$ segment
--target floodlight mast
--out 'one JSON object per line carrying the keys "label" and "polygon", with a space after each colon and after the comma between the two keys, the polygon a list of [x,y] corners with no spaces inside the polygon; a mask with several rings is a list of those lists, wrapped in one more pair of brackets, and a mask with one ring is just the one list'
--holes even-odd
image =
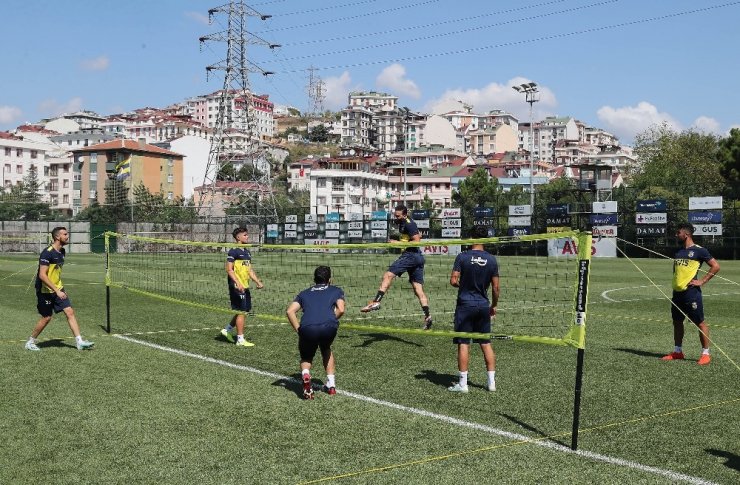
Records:
{"label": "floodlight mast", "polygon": [[529,152],[530,162],[530,202],[531,210],[534,211],[534,184],[533,180],[534,176],[534,147],[533,112],[533,104],[539,100],[539,90],[537,84],[533,82],[529,82],[516,86],[511,86],[514,90],[520,93],[524,93],[526,102],[530,104],[530,148]]}

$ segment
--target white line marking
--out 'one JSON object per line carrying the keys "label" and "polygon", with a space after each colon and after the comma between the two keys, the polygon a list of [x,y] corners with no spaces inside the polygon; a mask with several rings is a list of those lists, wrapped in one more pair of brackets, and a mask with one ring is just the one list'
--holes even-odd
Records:
{"label": "white line marking", "polygon": [[[714,483],[700,478],[641,464],[636,462],[582,450],[574,451],[567,447],[555,443],[539,440],[541,441],[531,441],[531,444],[583,457],[592,460],[625,467],[665,477],[673,481],[684,481],[699,485],[714,485]],[[337,394],[412,414],[419,415],[458,426],[473,429],[519,441],[531,440],[531,437],[498,429],[493,427],[394,403],[347,391],[337,390]],[[251,373],[270,378],[298,382],[297,380],[283,375],[217,359],[120,335],[115,335],[114,337],[133,343],[222,366]]]}
{"label": "white line marking", "polygon": [[[609,301],[614,302],[620,302],[625,300],[615,300],[607,296],[607,294],[614,291],[618,291],[631,289],[644,288],[654,288],[654,285],[643,285],[641,286],[625,287],[606,290],[601,293],[601,297]],[[661,286],[663,285],[658,285]]]}

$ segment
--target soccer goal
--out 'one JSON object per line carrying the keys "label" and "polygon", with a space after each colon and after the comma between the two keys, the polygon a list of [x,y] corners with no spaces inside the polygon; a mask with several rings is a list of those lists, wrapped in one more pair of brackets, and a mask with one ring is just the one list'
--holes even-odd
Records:
{"label": "soccer goal", "polygon": [[[455,255],[474,242],[483,243],[486,249],[498,258],[501,291],[492,339],[570,346],[578,350],[574,434],[577,429],[586,323],[589,267],[591,251],[591,233],[572,232],[467,240],[441,240],[401,244],[377,243],[318,246],[294,245],[248,245],[254,270],[268,290],[252,293],[253,319],[284,320],[285,309],[297,293],[311,284],[314,270],[319,265],[331,266],[334,283],[345,291],[347,309],[339,329],[382,333],[417,334],[448,337],[465,335],[452,331],[457,292],[449,283]],[[230,243],[179,240],[131,234],[106,233],[107,328],[110,333],[110,287],[116,287],[161,300],[232,314],[229,303],[224,266],[228,249],[241,246]],[[360,309],[374,297],[384,274],[406,246],[418,246],[425,258],[423,287],[434,319],[432,331],[421,331],[424,314],[406,275],[396,279],[382,301],[381,311],[361,314]],[[537,252],[523,246],[538,245]],[[543,254],[543,256],[522,256],[517,254]]]}

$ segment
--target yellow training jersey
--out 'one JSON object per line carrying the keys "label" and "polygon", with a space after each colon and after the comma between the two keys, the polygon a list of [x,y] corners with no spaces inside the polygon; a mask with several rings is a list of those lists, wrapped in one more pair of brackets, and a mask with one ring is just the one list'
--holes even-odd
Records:
{"label": "yellow training jersey", "polygon": [[[42,266],[48,266],[47,274],[51,282],[55,285],[57,289],[63,289],[63,284],[61,278],[62,267],[63,267],[65,256],[65,249],[61,248],[58,252],[53,246],[49,246],[40,253],[39,260],[39,268]],[[54,293],[47,285],[42,282],[38,276],[38,270],[37,268],[36,280],[35,284],[37,292],[46,293]]]}
{"label": "yellow training jersey", "polygon": [[702,263],[713,259],[708,250],[697,245],[694,245],[688,248],[684,248],[678,251],[675,256],[673,271],[673,283],[672,281],[673,290],[681,292],[686,290],[690,282],[697,277],[698,271]]}
{"label": "yellow training jersey", "polygon": [[[250,280],[249,275],[251,267],[251,253],[245,248],[233,248],[228,251],[227,257],[227,261],[234,264],[234,273],[239,282],[243,285],[245,289],[249,287],[249,282]],[[233,282],[229,277],[229,283],[233,285]]]}

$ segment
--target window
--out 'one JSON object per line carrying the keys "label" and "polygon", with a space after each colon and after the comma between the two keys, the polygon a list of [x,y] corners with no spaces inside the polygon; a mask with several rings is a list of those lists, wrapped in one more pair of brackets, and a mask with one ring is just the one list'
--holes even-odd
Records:
{"label": "window", "polygon": [[21,148],[17,148],[16,151],[16,156],[18,157],[22,157],[23,153],[23,149]]}
{"label": "window", "polygon": [[97,172],[91,172],[90,175],[90,181],[97,181]]}
{"label": "window", "polygon": [[69,186],[69,181],[68,179],[64,179],[63,182],[63,188],[68,188]]}
{"label": "window", "polygon": [[326,179],[324,178],[317,178],[317,188],[325,188],[326,186]]}
{"label": "window", "polygon": [[168,200],[173,200],[173,192],[168,192],[167,197]]}
{"label": "window", "polygon": [[4,168],[4,172],[6,173],[10,173],[11,171],[11,165],[9,164],[5,164]]}
{"label": "window", "polygon": [[90,190],[89,193],[89,198],[91,199],[95,199],[96,197],[96,191],[94,190]]}
{"label": "window", "polygon": [[31,150],[30,152],[30,156],[32,159],[36,159],[38,154],[37,150]]}
{"label": "window", "polygon": [[93,163],[97,162],[97,154],[96,152],[92,152],[90,155],[90,162]]}
{"label": "window", "polygon": [[324,196],[321,196],[317,197],[317,205],[326,205],[326,197]]}
{"label": "window", "polygon": [[97,173],[97,163],[95,162],[91,162],[90,165],[90,173],[93,174],[93,173]]}
{"label": "window", "polygon": [[69,168],[70,170],[69,164],[65,164],[64,166],[63,164],[63,172],[65,173],[69,173]]}
{"label": "window", "polygon": [[68,204],[69,202],[69,196],[68,194],[64,194],[63,197],[63,204]]}
{"label": "window", "polygon": [[8,158],[11,154],[11,148],[9,147],[5,147],[5,156],[8,156]]}
{"label": "window", "polygon": [[21,174],[23,173],[23,169],[22,165],[16,165],[16,172],[17,174]]}

